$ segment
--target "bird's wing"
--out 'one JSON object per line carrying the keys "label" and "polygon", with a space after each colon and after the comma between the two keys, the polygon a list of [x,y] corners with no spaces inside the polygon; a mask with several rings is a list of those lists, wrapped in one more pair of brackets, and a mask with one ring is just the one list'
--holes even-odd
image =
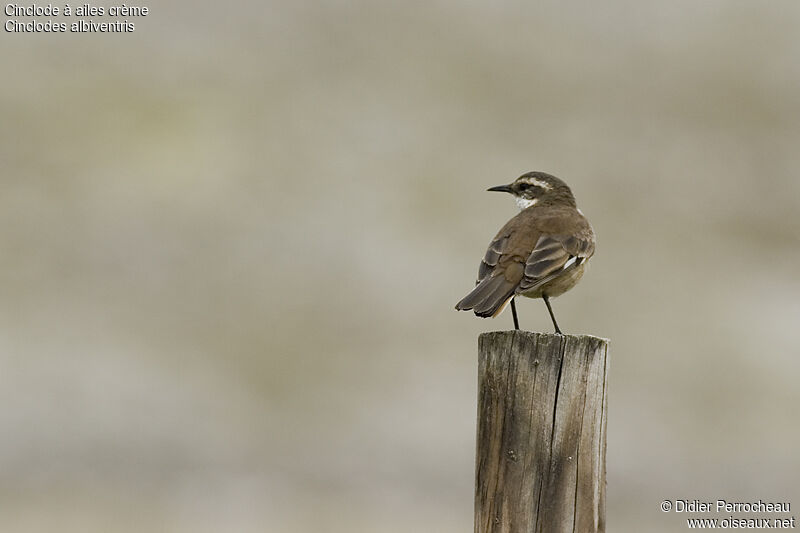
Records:
{"label": "bird's wing", "polygon": [[545,234],[541,235],[526,261],[523,277],[519,284],[517,292],[527,292],[578,266],[592,255],[594,251],[594,239],[589,226],[572,234]]}
{"label": "bird's wing", "polygon": [[479,266],[476,284],[480,283],[484,279],[491,273],[498,264],[505,251],[509,240],[509,235],[501,233],[491,242]]}
{"label": "bird's wing", "polygon": [[[571,211],[554,211],[543,217],[532,211],[525,210],[508,222],[491,242],[479,267],[476,287],[455,306],[460,310],[474,310],[475,314],[482,317],[496,316],[515,294],[528,291],[536,286],[547,282],[591,256],[594,250],[594,239],[592,229],[583,217],[575,218]],[[518,216],[527,219],[529,231],[514,231],[514,227],[519,225]]]}
{"label": "bird's wing", "polygon": [[475,288],[456,305],[456,310],[474,310],[475,314],[482,317],[496,316],[505,306],[513,295],[519,282],[523,278],[524,258],[510,255],[509,251],[511,234],[503,229],[490,244],[485,255],[480,264]]}

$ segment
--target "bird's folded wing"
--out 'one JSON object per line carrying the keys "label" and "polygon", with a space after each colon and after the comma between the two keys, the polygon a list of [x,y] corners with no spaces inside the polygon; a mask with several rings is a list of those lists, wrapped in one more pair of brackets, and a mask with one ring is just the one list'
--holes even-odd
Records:
{"label": "bird's folded wing", "polygon": [[491,242],[484,257],[479,265],[478,276],[476,283],[477,284],[491,273],[498,264],[502,255],[506,252],[507,244],[509,239],[508,235],[499,235]]}
{"label": "bird's folded wing", "polygon": [[[560,212],[551,216],[537,219],[533,222],[532,231],[512,231],[518,222],[516,217],[507,223],[490,244],[479,267],[476,287],[456,305],[456,309],[463,310],[473,309],[478,316],[495,316],[516,293],[525,292],[545,283],[580,264],[584,259],[590,257],[594,250],[594,240],[591,228],[584,218],[575,219]],[[534,214],[524,211],[517,216],[529,217]]]}
{"label": "bird's folded wing", "polygon": [[542,284],[546,283],[563,273],[576,267],[593,254],[594,250],[594,245],[590,234],[577,233],[572,235],[541,235],[525,264],[524,275],[519,285],[517,292],[527,292]]}
{"label": "bird's folded wing", "polygon": [[485,255],[480,264],[475,288],[456,305],[456,309],[461,310],[473,309],[476,315],[484,317],[495,316],[505,305],[514,294],[519,281],[523,278],[524,258],[508,254],[509,242],[509,235],[501,232],[490,244]]}

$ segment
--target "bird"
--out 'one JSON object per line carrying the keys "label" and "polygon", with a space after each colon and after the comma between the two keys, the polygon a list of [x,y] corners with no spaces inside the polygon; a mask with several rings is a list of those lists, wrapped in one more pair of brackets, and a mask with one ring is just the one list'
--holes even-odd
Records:
{"label": "bird", "polygon": [[515,329],[520,330],[514,299],[518,296],[544,299],[556,334],[563,335],[552,309],[550,299],[559,296],[576,285],[581,278],[595,250],[595,236],[592,226],[577,206],[573,193],[564,181],[548,173],[533,171],[522,175],[510,184],[491,187],[487,191],[511,193],[521,211],[507,222],[492,240],[479,266],[476,287],[455,305],[456,310],[471,310],[479,317],[496,317],[510,302]]}

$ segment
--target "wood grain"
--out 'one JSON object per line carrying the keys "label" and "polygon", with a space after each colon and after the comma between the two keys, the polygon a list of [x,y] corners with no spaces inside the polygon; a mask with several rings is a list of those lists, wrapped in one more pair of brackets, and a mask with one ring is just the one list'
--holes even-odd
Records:
{"label": "wood grain", "polygon": [[605,482],[608,340],[588,336],[545,334],[520,331],[483,333],[479,338],[479,392],[476,461],[475,533],[546,533],[557,532],[592,533],[605,531]]}

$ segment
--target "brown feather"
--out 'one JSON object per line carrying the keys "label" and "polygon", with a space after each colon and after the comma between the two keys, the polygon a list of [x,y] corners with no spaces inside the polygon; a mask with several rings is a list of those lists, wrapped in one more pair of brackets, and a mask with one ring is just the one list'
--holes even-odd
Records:
{"label": "brown feather", "polygon": [[[456,305],[456,309],[463,310],[473,309],[477,316],[492,316],[500,311],[515,294],[527,293],[542,288],[581,267],[594,252],[594,233],[587,220],[574,206],[574,202],[570,203],[536,205],[525,209],[506,223],[491,242],[479,266],[477,286]],[[579,259],[564,270],[564,265],[573,257]],[[580,278],[582,270],[575,275],[576,281]]]}

